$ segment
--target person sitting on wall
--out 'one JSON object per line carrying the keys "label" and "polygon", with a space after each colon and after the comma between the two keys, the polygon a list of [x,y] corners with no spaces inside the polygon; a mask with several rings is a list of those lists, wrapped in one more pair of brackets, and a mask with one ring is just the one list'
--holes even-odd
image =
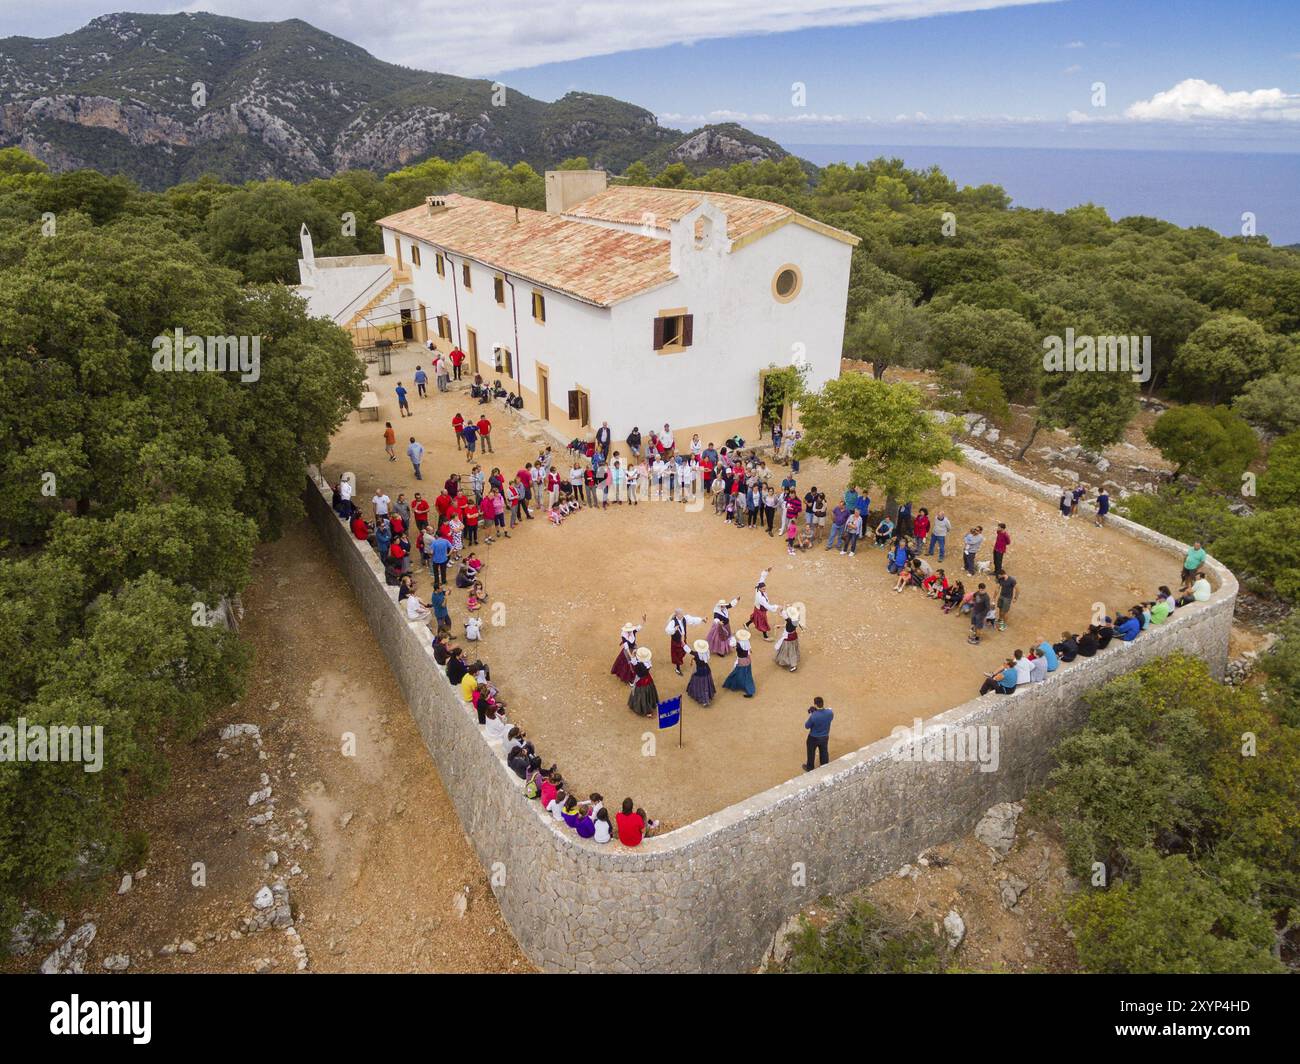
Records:
{"label": "person sitting on wall", "polygon": [[1098,648],[1100,650],[1105,650],[1115,635],[1115,631],[1111,617],[1106,616],[1101,624],[1095,626]]}
{"label": "person sitting on wall", "polygon": [[1136,639],[1142,628],[1142,618],[1141,607],[1133,607],[1125,617],[1123,621],[1116,627],[1115,632],[1124,642],[1131,642]]}
{"label": "person sitting on wall", "polygon": [[1080,653],[1079,637],[1067,631],[1062,633],[1061,641],[1054,644],[1054,649],[1060,660],[1066,662],[1073,662]]}
{"label": "person sitting on wall", "polygon": [[1208,601],[1212,593],[1210,582],[1203,571],[1197,571],[1191,587],[1191,592],[1177,599],[1176,606],[1182,607],[1192,603]]}
{"label": "person sitting on wall", "polygon": [[481,661],[467,662],[465,658],[463,648],[455,646],[450,649],[448,661],[445,669],[447,677],[453,686],[460,685],[467,673],[485,679],[490,679],[490,671],[487,665]]}
{"label": "person sitting on wall", "polygon": [[1077,648],[1079,655],[1088,658],[1095,656],[1100,648],[1096,625],[1091,625],[1079,636]]}

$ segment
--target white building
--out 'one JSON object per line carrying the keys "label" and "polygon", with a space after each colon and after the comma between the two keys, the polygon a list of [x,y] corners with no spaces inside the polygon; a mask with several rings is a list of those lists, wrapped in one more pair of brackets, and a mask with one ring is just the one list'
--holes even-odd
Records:
{"label": "white building", "polygon": [[806,362],[812,389],[839,374],[851,252],[859,239],[777,204],[712,192],[606,185],[603,171],[555,171],[546,174],[546,213],[451,194],[381,220],[385,254],[337,271],[312,255],[305,235],[301,290],[315,312],[348,325],[386,328],[393,339],[433,340],[445,351],[458,344],[468,355],[470,369],[524,396],[526,407],[568,436],[586,436],[606,420],[618,442],[636,424],[644,434],[669,422],[680,440],[695,431],[716,444],[734,433],[756,438],[762,379],[768,368]]}

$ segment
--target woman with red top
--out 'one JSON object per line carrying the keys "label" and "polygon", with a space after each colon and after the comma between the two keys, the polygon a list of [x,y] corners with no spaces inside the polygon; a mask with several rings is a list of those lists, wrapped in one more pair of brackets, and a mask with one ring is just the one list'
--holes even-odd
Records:
{"label": "woman with red top", "polygon": [[921,508],[913,521],[913,529],[915,539],[918,545],[923,545],[928,536],[931,524],[927,509]]}
{"label": "woman with red top", "polygon": [[770,625],[768,618],[768,610],[779,609],[778,605],[771,603],[766,592],[766,577],[769,571],[765,569],[760,574],[760,578],[755,588],[754,601],[754,608],[749,619],[749,624],[762,633],[764,641],[769,639]]}
{"label": "woman with red top", "polygon": [[794,603],[781,612],[785,623],[783,633],[776,645],[776,663],[792,672],[796,671],[799,663],[799,636],[798,631],[802,626],[802,611]]}
{"label": "woman with red top", "polygon": [[465,528],[465,540],[468,545],[478,545],[478,528],[481,517],[481,512],[478,506],[467,499],[462,518]]}
{"label": "woman with red top", "polygon": [[412,504],[412,515],[418,530],[422,531],[428,527],[430,507],[428,500],[424,498],[417,492]]}
{"label": "woman with red top", "polygon": [[458,450],[461,450],[463,441],[462,432],[465,422],[464,418],[458,411],[452,419],[452,424],[455,435]]}
{"label": "woman with red top", "polygon": [[658,695],[651,671],[652,654],[648,647],[639,647],[636,652],[636,662],[634,666],[634,679],[628,702],[629,709],[640,716],[649,717],[657,715]]}

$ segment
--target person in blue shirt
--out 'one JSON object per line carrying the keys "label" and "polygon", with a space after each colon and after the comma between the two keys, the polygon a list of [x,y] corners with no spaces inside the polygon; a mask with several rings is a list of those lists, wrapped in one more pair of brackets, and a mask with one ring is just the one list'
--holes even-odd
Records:
{"label": "person in blue shirt", "polygon": [[808,734],[806,742],[807,758],[803,767],[805,772],[814,770],[814,755],[820,756],[820,764],[824,766],[829,762],[828,746],[830,730],[834,712],[825,706],[823,697],[814,697],[814,704],[809,707],[805,724]]}
{"label": "person in blue shirt", "polygon": [[843,501],[845,508],[850,511],[856,508],[857,502],[859,497],[855,487],[851,486],[844,492]]}
{"label": "person in blue shirt", "polygon": [[461,436],[465,445],[467,463],[473,461],[478,433],[477,425],[471,421],[466,421],[461,431]]}
{"label": "person in blue shirt", "polygon": [[1059,661],[1053,645],[1045,638],[1040,641],[1038,649],[1039,654],[1046,659],[1047,665],[1047,671],[1050,673],[1058,669]]}
{"label": "person in blue shirt", "polygon": [[900,572],[908,565],[908,553],[905,539],[900,538],[892,550],[887,568],[892,575]]}
{"label": "person in blue shirt", "polygon": [[399,406],[399,413],[403,416],[411,416],[411,412],[408,404],[407,391],[403,385],[399,382],[396,387],[395,391]]}
{"label": "person in blue shirt", "polygon": [[788,475],[782,480],[781,485],[782,493],[784,494],[795,489],[797,483],[794,477]]}
{"label": "person in blue shirt", "polygon": [[426,397],[427,373],[418,365],[414,375],[414,380],[417,386],[419,396]]}
{"label": "person in blue shirt", "polygon": [[1097,516],[1095,522],[1098,527],[1105,527],[1107,516],[1109,509],[1110,501],[1108,492],[1103,488],[1099,494],[1095,502]]}
{"label": "person in blue shirt", "polygon": [[430,566],[433,576],[435,589],[442,587],[448,582],[447,568],[451,551],[451,542],[443,536],[437,536],[430,545]]}
{"label": "person in blue shirt", "polygon": [[1132,642],[1140,632],[1142,627],[1139,608],[1130,612],[1120,624],[1114,630],[1124,642]]}
{"label": "person in blue shirt", "polygon": [[387,521],[382,521],[376,529],[374,533],[375,548],[381,560],[386,560],[392,538],[391,530]]}
{"label": "person in blue shirt", "polygon": [[862,518],[864,531],[868,526],[868,521],[870,506],[870,497],[864,493],[859,495],[855,505],[856,510]]}

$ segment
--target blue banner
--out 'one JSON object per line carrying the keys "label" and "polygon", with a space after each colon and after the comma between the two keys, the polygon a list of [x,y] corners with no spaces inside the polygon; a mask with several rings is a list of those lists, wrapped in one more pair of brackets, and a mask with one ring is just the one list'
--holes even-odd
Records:
{"label": "blue banner", "polygon": [[670,728],[679,724],[682,702],[681,695],[658,703],[658,720],[660,729]]}

